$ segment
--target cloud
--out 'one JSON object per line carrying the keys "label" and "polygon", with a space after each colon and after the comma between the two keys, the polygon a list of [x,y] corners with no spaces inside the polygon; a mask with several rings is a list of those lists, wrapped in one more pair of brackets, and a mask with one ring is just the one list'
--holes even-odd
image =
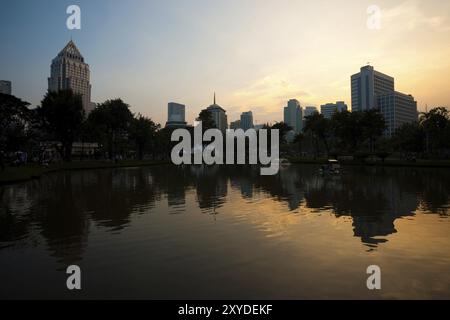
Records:
{"label": "cloud", "polygon": [[434,15],[430,16],[426,14],[421,9],[416,1],[409,0],[389,9],[382,10],[382,28],[387,30],[410,31],[414,31],[423,28],[430,29],[437,32],[441,32],[450,31],[450,23],[447,17],[440,15]]}
{"label": "cloud", "polygon": [[242,101],[248,101],[248,103],[258,105],[279,103],[280,101],[284,101],[290,98],[299,97],[308,97],[310,94],[302,90],[288,80],[282,77],[271,75],[267,75],[250,84],[245,88],[234,92],[233,97]]}
{"label": "cloud", "polygon": [[300,100],[307,99],[312,96],[307,92],[301,89],[286,77],[277,75],[266,75],[249,84],[245,88],[235,91],[230,95],[234,105],[238,105],[241,107],[233,107],[230,113],[235,116],[241,112],[251,110],[254,114],[254,118],[261,122],[272,121],[281,117],[283,108],[289,99],[296,98]]}

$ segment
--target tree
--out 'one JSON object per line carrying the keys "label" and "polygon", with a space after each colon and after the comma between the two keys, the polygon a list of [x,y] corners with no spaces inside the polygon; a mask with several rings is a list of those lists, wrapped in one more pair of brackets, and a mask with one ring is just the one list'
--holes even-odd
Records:
{"label": "tree", "polygon": [[29,109],[28,110],[29,103],[21,100],[12,95],[0,94],[0,151],[14,151],[22,147],[26,144],[27,140],[28,127],[31,120],[33,112]]}
{"label": "tree", "polygon": [[450,148],[450,113],[446,108],[442,107],[438,107],[433,109],[426,113],[421,113],[419,121],[420,125],[423,129],[425,134],[425,144],[426,152],[432,154],[442,150]]}
{"label": "tree", "polygon": [[149,148],[154,145],[156,132],[160,129],[160,125],[155,123],[149,118],[143,116],[139,114],[137,117],[132,120],[130,128],[130,132],[129,136],[130,140],[134,141],[137,150],[138,159],[142,160],[144,156],[144,152]]}
{"label": "tree", "polygon": [[303,148],[303,144],[305,139],[305,135],[301,133],[300,133],[295,136],[294,143],[296,143],[298,146],[298,150],[300,155],[302,154]]}
{"label": "tree", "polygon": [[305,120],[304,132],[309,133],[313,136],[316,141],[317,154],[319,151],[318,141],[320,141],[324,144],[327,155],[329,152],[329,147],[328,138],[330,133],[331,125],[330,120],[326,119],[322,114],[315,113],[306,117]]}
{"label": "tree", "polygon": [[108,100],[100,105],[90,113],[88,120],[96,129],[95,135],[101,140],[106,147],[110,159],[114,159],[116,154],[118,145],[120,141],[124,141],[128,135],[130,126],[133,120],[133,114],[131,113],[129,105],[125,103],[120,99],[116,99],[114,100]]}
{"label": "tree", "polygon": [[[279,130],[280,144],[280,145],[288,143],[287,142],[286,137],[287,133],[293,130],[289,125],[284,122],[277,122],[270,128],[273,130]],[[270,142],[270,137],[269,140]]]}
{"label": "tree", "polygon": [[73,143],[78,136],[81,128],[84,117],[84,113],[81,95],[75,94],[70,90],[62,90],[56,92],[52,91],[48,91],[37,110],[36,110],[39,117],[40,123],[44,130],[46,130],[55,140],[60,142],[62,146],[56,146],[62,157],[66,161],[71,161],[72,147]]}
{"label": "tree", "polygon": [[201,111],[197,120],[202,122],[202,126],[203,132],[204,132],[210,129],[217,128],[216,124],[212,116],[212,113],[207,109],[205,109]]}
{"label": "tree", "polygon": [[352,112],[344,111],[342,112],[338,112],[334,114],[331,120],[331,127],[335,137],[338,141],[339,147],[340,150],[355,153],[360,145],[363,134],[363,129],[360,124],[362,116],[362,112]]}
{"label": "tree", "polygon": [[417,121],[413,123],[406,123],[397,129],[393,138],[393,144],[396,149],[406,153],[419,153],[424,150],[424,146],[425,134],[423,129]]}
{"label": "tree", "polygon": [[376,109],[369,109],[371,110],[364,111],[361,116],[359,125],[362,127],[362,139],[369,141],[369,148],[370,152],[374,152],[375,141],[381,137],[386,127],[385,121],[383,115]]}
{"label": "tree", "polygon": [[[170,158],[171,149],[176,143],[171,141],[171,137],[172,133],[175,129],[166,127],[161,129],[156,132],[155,137],[155,142],[153,155],[158,155],[158,159],[165,159]],[[193,134],[192,132],[191,135]]]}

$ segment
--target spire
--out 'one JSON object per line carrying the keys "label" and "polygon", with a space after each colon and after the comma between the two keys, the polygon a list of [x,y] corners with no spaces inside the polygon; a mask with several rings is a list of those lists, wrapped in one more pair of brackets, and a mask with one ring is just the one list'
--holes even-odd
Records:
{"label": "spire", "polygon": [[71,57],[75,57],[80,60],[83,61],[83,57],[80,52],[79,50],[71,38],[71,39],[64,48],[60,51],[58,55],[60,56],[67,55],[67,54],[73,56]]}

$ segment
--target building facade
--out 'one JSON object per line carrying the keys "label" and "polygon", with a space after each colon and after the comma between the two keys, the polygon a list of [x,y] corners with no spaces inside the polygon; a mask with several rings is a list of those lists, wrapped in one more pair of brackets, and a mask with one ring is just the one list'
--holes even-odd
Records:
{"label": "building facade", "polygon": [[207,109],[211,114],[216,127],[224,133],[225,133],[228,128],[228,122],[226,112],[222,107],[217,104],[216,103],[216,97],[214,93],[214,99],[213,104],[208,107]]}
{"label": "building facade", "polygon": [[294,99],[290,99],[292,100],[289,100],[287,105],[284,109],[284,122],[288,125],[297,133],[298,133],[302,132],[303,128],[303,111],[300,104],[298,100]]}
{"label": "building facade", "polygon": [[49,91],[71,90],[76,94],[81,95],[84,109],[86,113],[89,113],[96,105],[91,103],[91,95],[90,72],[89,65],[85,61],[83,57],[73,41],[71,40],[52,61],[50,76],[48,79],[48,87]]}
{"label": "building facade", "polygon": [[186,127],[187,123],[185,119],[185,105],[177,103],[171,102],[169,103],[168,104],[168,119],[166,125],[166,127]]}
{"label": "building facade", "polygon": [[385,136],[390,137],[394,134],[397,128],[406,123],[414,122],[418,120],[417,103],[413,96],[405,94],[395,91],[395,83],[394,78],[374,70],[373,66],[366,66],[361,68],[360,73],[356,74],[351,77],[352,98],[352,111],[363,111],[373,109],[378,109],[384,117],[386,124]]}
{"label": "building facade", "polygon": [[304,118],[305,118],[312,115],[316,113],[318,113],[318,109],[314,106],[308,106],[303,110],[303,114]]}
{"label": "building facade", "polygon": [[0,80],[0,93],[10,95],[12,94],[12,85],[10,81],[2,80]]}
{"label": "building facade", "polygon": [[241,128],[245,131],[254,127],[253,119],[253,115],[251,111],[249,111],[241,114],[240,120],[240,124]]}
{"label": "building facade", "polygon": [[404,124],[414,122],[418,120],[417,103],[411,95],[408,95],[398,92],[391,93],[379,96],[377,102],[378,107],[381,113],[384,117],[386,123],[385,136],[390,137],[394,134],[397,129]]}
{"label": "building facade", "polygon": [[241,120],[235,120],[237,121],[230,122],[230,129],[234,130],[241,129]]}
{"label": "building facade", "polygon": [[339,101],[335,103],[328,103],[324,105],[321,106],[321,114],[327,119],[331,119],[333,115],[337,112],[341,112],[349,110],[348,109],[347,105],[343,101]]}
{"label": "building facade", "polygon": [[360,72],[351,76],[351,100],[352,111],[363,111],[376,108],[377,96],[388,94],[394,92],[394,78],[375,70],[373,66],[365,66],[360,69]]}

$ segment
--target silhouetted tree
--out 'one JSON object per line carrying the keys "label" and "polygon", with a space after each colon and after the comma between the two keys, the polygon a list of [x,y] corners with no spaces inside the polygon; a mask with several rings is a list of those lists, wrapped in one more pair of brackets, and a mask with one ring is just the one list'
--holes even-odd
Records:
{"label": "silhouetted tree", "polygon": [[205,109],[201,111],[197,119],[197,121],[201,121],[202,122],[202,126],[203,132],[213,128],[217,128],[217,127],[210,111],[206,109]]}
{"label": "silhouetted tree", "polygon": [[425,134],[425,143],[426,153],[433,154],[442,150],[450,148],[450,116],[449,112],[446,108],[442,107],[438,107],[420,115],[420,125],[423,129]]}
{"label": "silhouetted tree", "polygon": [[27,134],[27,128],[32,118],[33,111],[27,108],[30,104],[19,99],[12,95],[0,94],[0,151],[14,151],[24,147],[28,139]]}
{"label": "silhouetted tree", "polygon": [[151,119],[143,116],[139,114],[136,118],[133,119],[131,123],[130,130],[129,138],[135,143],[137,151],[138,159],[142,160],[144,156],[144,152],[154,145],[155,141],[155,136],[158,129],[159,131],[160,125],[154,123]]}
{"label": "silhouetted tree", "polygon": [[304,132],[312,134],[316,141],[317,154],[319,151],[318,141],[321,141],[325,147],[326,153],[329,154],[329,147],[328,138],[330,133],[331,125],[330,120],[326,119],[322,114],[314,113],[314,114],[305,118]]}
{"label": "silhouetted tree", "polygon": [[382,136],[384,131],[386,127],[385,121],[383,115],[376,109],[372,109],[363,112],[359,124],[362,128],[362,139],[367,140],[369,144],[369,148],[370,152],[374,152],[375,142],[378,139]]}
{"label": "silhouetted tree", "polygon": [[62,90],[57,92],[51,91],[47,92],[39,107],[36,109],[41,125],[55,140],[60,142],[62,146],[55,146],[60,153],[63,159],[67,161],[71,160],[73,142],[78,138],[84,117],[84,113],[81,95],[74,94],[71,90]]}
{"label": "silhouetted tree", "polygon": [[362,112],[352,112],[345,111],[341,112],[338,112],[333,115],[331,122],[331,127],[338,144],[341,151],[347,151],[354,154],[357,150],[361,141],[363,134],[363,129],[360,124],[362,116]]}
{"label": "silhouetted tree", "polygon": [[424,141],[425,135],[423,129],[417,121],[412,123],[406,123],[397,129],[392,139],[395,149],[407,153],[418,153],[423,152],[424,148]]}
{"label": "silhouetted tree", "polygon": [[113,100],[109,100],[103,103],[91,112],[88,119],[96,129],[96,133],[95,134],[100,141],[105,145],[110,159],[114,159],[116,154],[119,141],[126,139],[131,124],[133,120],[133,114],[131,113],[129,105],[125,103],[120,99]]}

